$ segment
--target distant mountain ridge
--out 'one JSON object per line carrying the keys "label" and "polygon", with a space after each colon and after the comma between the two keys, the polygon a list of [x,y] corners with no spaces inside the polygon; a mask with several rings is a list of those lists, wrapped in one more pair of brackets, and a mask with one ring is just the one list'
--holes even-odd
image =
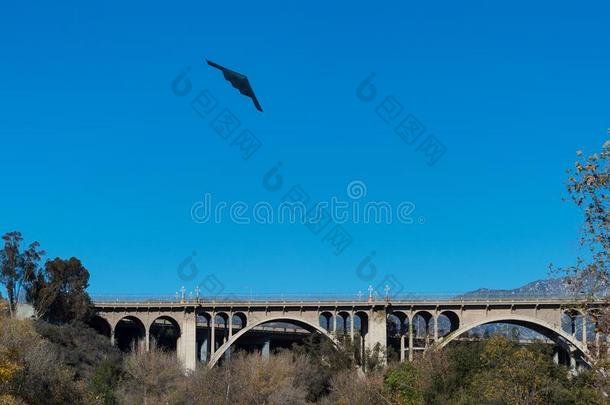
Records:
{"label": "distant mountain ridge", "polygon": [[[493,299],[500,299],[539,298],[566,298],[575,297],[574,288],[569,277],[562,277],[560,278],[552,278],[533,281],[515,289],[494,289],[482,288],[457,296],[461,299],[478,299],[482,300]],[[516,337],[521,340],[535,340],[546,341],[545,337],[539,333],[524,326],[514,325],[500,322],[478,326],[467,333],[472,336],[484,336],[487,334],[501,334]],[[601,297],[610,295],[610,285],[607,283],[603,283],[601,288],[596,289],[597,293],[593,296]],[[585,285],[594,286],[593,279],[585,281]]]}
{"label": "distant mountain ridge", "polygon": [[[564,297],[569,298],[575,295],[572,285],[568,277],[563,277],[559,278],[553,278],[534,281],[514,289],[492,289],[482,288],[460,295],[459,298],[516,298],[539,297],[559,298]],[[610,287],[606,282],[595,294],[595,296],[605,296],[610,294]]]}

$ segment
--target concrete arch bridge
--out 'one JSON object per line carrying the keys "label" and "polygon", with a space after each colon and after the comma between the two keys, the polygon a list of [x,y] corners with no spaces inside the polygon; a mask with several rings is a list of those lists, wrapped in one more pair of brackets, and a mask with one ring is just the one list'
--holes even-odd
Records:
{"label": "concrete arch bridge", "polygon": [[[317,332],[336,343],[341,339],[350,339],[360,345],[362,350],[378,347],[394,355],[401,361],[409,360],[431,348],[441,348],[456,340],[471,339],[473,332],[484,325],[499,324],[527,328],[553,344],[555,349],[555,360],[576,367],[586,366],[589,360],[589,347],[592,342],[608,341],[608,337],[597,333],[593,324],[583,312],[585,303],[574,299],[550,298],[526,298],[522,299],[452,299],[430,300],[421,299],[389,300],[204,300],[142,300],[138,301],[114,299],[95,300],[97,314],[93,326],[123,350],[148,350],[155,344],[174,351],[186,369],[194,369],[200,362],[212,367],[237,347],[246,350],[259,350],[264,356],[277,347],[289,347],[292,342],[301,340],[311,332]],[[607,304],[603,302],[587,302],[586,311],[594,311]]]}

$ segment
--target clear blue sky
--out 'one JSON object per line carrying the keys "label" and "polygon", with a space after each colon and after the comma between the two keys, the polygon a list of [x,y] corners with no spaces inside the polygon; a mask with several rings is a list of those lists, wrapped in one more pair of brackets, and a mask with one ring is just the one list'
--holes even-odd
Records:
{"label": "clear blue sky", "polygon": [[[92,293],[173,294],[183,283],[189,290],[211,273],[225,286],[225,292],[358,292],[370,284],[356,276],[356,267],[372,250],[377,271],[373,285],[392,273],[403,285],[404,291],[457,292],[481,287],[511,288],[547,275],[548,263],[570,264],[578,252],[579,211],[564,201],[565,169],[572,166],[577,148],[592,152],[603,144],[610,121],[610,36],[608,3],[541,2],[477,3],[381,1],[373,2],[231,2],[100,2],[5,2],[0,13],[0,130],[3,171],[0,204],[0,231],[21,230],[27,241],[39,240],[49,257],[77,256],[90,271]],[[287,187],[298,183],[318,200],[345,195],[347,183],[357,179],[366,183],[368,200],[413,201],[425,224],[403,225],[345,224],[354,242],[339,256],[301,225],[196,224],[190,218],[190,207],[207,192],[224,201],[278,201],[279,197],[262,187],[262,175],[280,160]],[[191,95],[180,99],[171,92],[172,79],[190,65],[193,92],[207,88],[263,142],[263,147],[247,162],[188,106]],[[405,144],[375,112],[377,102],[391,94],[448,148],[436,166],[428,167],[422,153]],[[205,57],[247,74],[266,112],[260,113],[222,79],[220,73],[202,64]],[[373,71],[379,99],[367,104],[356,98],[356,87]],[[194,251],[199,274],[193,282],[180,281],[176,267]]]}

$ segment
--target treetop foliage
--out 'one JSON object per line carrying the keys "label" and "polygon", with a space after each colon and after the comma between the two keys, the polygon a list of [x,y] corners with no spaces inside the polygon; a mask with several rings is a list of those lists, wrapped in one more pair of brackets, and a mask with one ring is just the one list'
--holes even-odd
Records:
{"label": "treetop foliage", "polygon": [[11,318],[16,315],[16,308],[19,298],[24,296],[25,300],[33,305],[36,317],[55,323],[66,323],[74,321],[87,321],[94,313],[92,302],[86,290],[89,282],[89,272],[77,258],[73,257],[67,260],[59,258],[48,260],[40,267],[40,262],[44,254],[38,242],[31,243],[27,249],[22,250],[21,245],[23,238],[20,232],[8,232],[2,237],[4,245],[0,252],[0,283],[5,287],[7,294],[7,304]]}

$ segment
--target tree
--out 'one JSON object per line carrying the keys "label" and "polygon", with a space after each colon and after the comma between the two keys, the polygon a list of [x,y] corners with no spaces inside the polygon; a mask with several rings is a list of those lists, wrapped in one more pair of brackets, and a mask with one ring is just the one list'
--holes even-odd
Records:
{"label": "tree", "polygon": [[113,405],[118,404],[118,399],[116,394],[117,388],[121,380],[123,373],[122,363],[120,361],[104,360],[95,369],[93,374],[89,380],[89,388],[94,398],[106,405]]}
{"label": "tree", "polygon": [[307,383],[307,399],[313,402],[317,400],[328,393],[330,389],[332,376],[341,371],[351,369],[354,364],[353,358],[355,348],[349,340],[344,339],[338,347],[327,338],[319,333],[313,333],[298,344],[293,345],[293,353],[307,358],[311,366],[302,369],[300,378]]}
{"label": "tree", "polygon": [[566,368],[555,364],[549,354],[539,346],[522,346],[503,337],[497,336],[487,341],[480,357],[481,368],[476,371],[471,383],[464,395],[458,402],[468,403],[503,404],[572,404],[576,403],[601,404],[600,397],[593,392],[575,389],[574,381],[570,381]]}
{"label": "tree", "polygon": [[[585,254],[577,258],[575,265],[563,270],[567,272],[575,293],[583,295],[591,300],[605,299],[610,304],[610,169],[610,141],[606,141],[602,146],[601,152],[585,157],[581,151],[577,152],[577,159],[573,169],[568,171],[569,175],[567,190],[571,199],[583,212],[584,225],[579,244],[586,248]],[[596,357],[597,367],[606,368],[610,362],[609,354],[604,337],[610,337],[610,310],[606,309],[598,310],[589,310],[585,304],[584,311],[593,321],[595,325],[595,332],[598,338],[590,344],[590,353]],[[610,383],[604,378],[605,384],[599,388],[610,392]]]}
{"label": "tree", "polygon": [[398,367],[389,370],[386,374],[384,381],[385,387],[391,394],[394,401],[401,404],[406,404],[413,405],[423,403],[423,391],[420,381],[420,373],[413,363],[409,362],[403,362]]}
{"label": "tree", "polygon": [[26,288],[33,280],[40,260],[45,251],[39,250],[39,242],[32,242],[24,252],[19,249],[23,238],[20,232],[8,232],[2,238],[4,241],[4,246],[0,252],[0,283],[4,285],[7,293],[7,302],[10,316],[14,317],[16,313],[16,309],[22,288]]}
{"label": "tree", "polygon": [[577,152],[578,159],[573,170],[568,170],[569,176],[567,190],[573,202],[584,211],[584,227],[580,242],[582,246],[588,248],[585,257],[578,257],[576,265],[567,269],[571,273],[576,292],[593,295],[598,292],[603,292],[607,287],[610,274],[610,269],[608,265],[610,260],[610,140],[603,144],[601,152],[585,158],[581,151]]}
{"label": "tree", "polygon": [[44,268],[39,270],[35,278],[30,284],[27,291],[28,297],[33,304],[37,317],[53,323],[65,323],[77,320],[86,321],[94,314],[92,302],[86,290],[89,280],[89,272],[82,264],[79,259],[73,257],[67,260],[57,258],[46,262]]}

